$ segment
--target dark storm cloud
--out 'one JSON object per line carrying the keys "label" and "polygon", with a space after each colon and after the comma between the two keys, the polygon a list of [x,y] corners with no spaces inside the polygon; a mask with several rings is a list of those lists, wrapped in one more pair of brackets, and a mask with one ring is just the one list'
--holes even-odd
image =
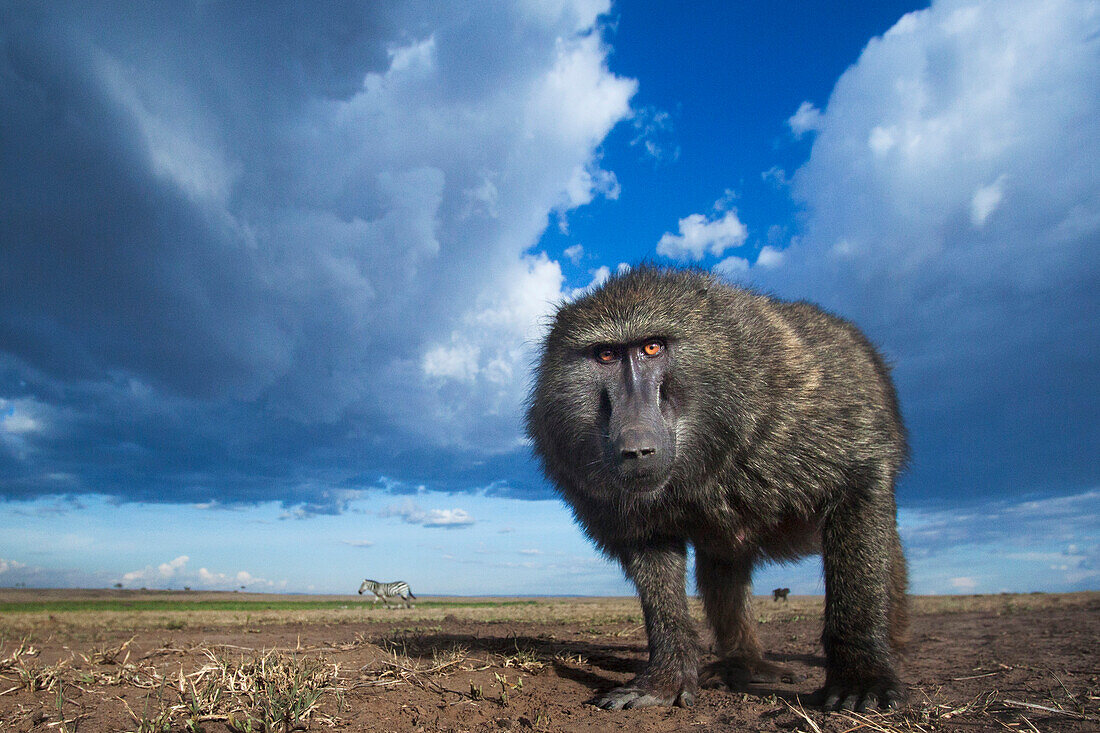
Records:
{"label": "dark storm cloud", "polygon": [[[48,377],[97,380],[114,370],[141,375],[173,391],[195,397],[253,394],[289,363],[290,323],[279,317],[286,300],[273,290],[265,269],[271,265],[242,221],[231,216],[221,197],[235,162],[219,159],[219,138],[250,139],[239,126],[252,120],[259,138],[268,139],[286,99],[311,76],[308,64],[297,70],[304,80],[266,56],[279,46],[293,52],[292,40],[308,46],[309,38],[268,37],[264,46],[240,18],[202,18],[185,4],[152,5],[154,16],[94,6],[30,8],[5,23],[2,89],[4,175],[0,182],[0,238],[4,239],[0,333],[5,349]],[[215,96],[243,92],[233,103],[241,108],[204,126],[202,118]],[[270,24],[286,36],[310,27],[276,13]],[[158,128],[153,112],[174,113],[187,109],[176,130]],[[235,32],[260,55],[240,57],[247,49],[229,42]],[[280,70],[282,75],[260,76],[264,67]],[[185,168],[195,179],[180,181]]]}
{"label": "dark storm cloud", "polygon": [[343,510],[349,492],[409,484],[459,492],[497,486],[519,467],[509,492],[541,493],[517,437],[527,323],[560,294],[560,268],[527,254],[553,209],[578,205],[598,183],[579,188],[570,180],[583,170],[599,181],[593,151],[613,124],[626,116],[633,83],[610,75],[599,37],[589,33],[599,8],[566,2],[531,15],[505,4],[474,15],[458,9],[352,3],[335,5],[180,3],[6,5],[0,12],[0,493],[7,498],[98,492],[139,500],[245,502],[277,499],[316,512]]}

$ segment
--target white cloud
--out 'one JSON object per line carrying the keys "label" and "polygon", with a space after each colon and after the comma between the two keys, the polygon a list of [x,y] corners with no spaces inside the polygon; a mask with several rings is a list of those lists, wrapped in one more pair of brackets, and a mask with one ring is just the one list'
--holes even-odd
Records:
{"label": "white cloud", "polygon": [[372,541],[366,540],[345,540],[340,543],[354,547],[361,548],[367,548],[372,547],[376,544]]}
{"label": "white cloud", "polygon": [[678,221],[679,234],[665,233],[658,242],[657,251],[660,255],[681,261],[693,260],[698,261],[707,255],[721,256],[726,250],[741,246],[748,237],[747,227],[739,220],[735,210],[728,210],[718,219],[711,219],[702,214],[693,214]]}
{"label": "white cloud", "polygon": [[176,588],[189,587],[194,589],[227,590],[245,586],[274,590],[286,588],[287,580],[273,581],[254,576],[246,570],[231,572],[213,571],[201,566],[197,571],[191,571],[187,568],[190,558],[184,554],[157,566],[149,565],[141,569],[124,573],[120,580],[125,587],[165,587]]}
{"label": "white cloud", "polygon": [[[449,346],[436,346],[425,354],[422,367],[425,374],[431,377],[447,378],[465,382],[473,382],[478,373],[480,350],[477,346],[471,343],[455,343]],[[458,335],[454,334],[453,339],[459,339]]]}
{"label": "white cloud", "polygon": [[680,156],[680,146],[674,142],[672,118],[667,111],[651,107],[645,107],[634,110],[631,120],[636,136],[629,142],[632,147],[641,147],[649,157],[658,162],[675,161]]}
{"label": "white cloud", "polygon": [[778,166],[774,166],[761,174],[762,180],[769,182],[776,188],[783,188],[789,185],[790,181],[785,170]]}
{"label": "white cloud", "polygon": [[973,592],[979,583],[972,577],[961,576],[959,577],[954,577],[950,579],[951,586],[956,589],[963,592]]}
{"label": "white cloud", "polygon": [[[303,495],[309,497],[289,510],[284,512],[279,516],[279,520],[296,519],[303,520],[317,516],[338,514],[348,510],[352,503],[363,498],[366,490],[360,489],[340,489],[330,488],[326,482],[313,480],[307,480],[298,485],[298,490]],[[383,488],[387,482],[384,478],[380,483]]]}
{"label": "white cloud", "polygon": [[428,511],[422,523],[425,527],[449,527],[468,526],[474,524],[475,520],[464,510],[460,509],[433,509]]}
{"label": "white cloud", "polygon": [[[0,398],[0,448],[7,446],[14,455],[24,460],[33,452],[34,441],[38,436],[47,434],[52,422],[49,414],[52,410],[50,406],[28,398],[11,400]],[[51,482],[64,479],[56,472],[49,472],[46,479]]]}
{"label": "white cloud", "polygon": [[1021,203],[1003,217],[1003,229],[1013,249],[1034,246],[1036,233],[1046,238],[1080,206],[1093,207],[1096,177],[1080,164],[1096,147],[1096,47],[1085,39],[1099,21],[1089,4],[1069,0],[1047,3],[946,0],[905,16],[887,36],[870,41],[857,63],[840,78],[820,119],[810,161],[794,175],[795,193],[808,204],[812,242],[847,239],[872,244],[879,256],[933,257],[947,250],[954,257],[977,249],[982,240],[973,240],[955,223],[961,214],[977,226],[993,224],[991,215],[1008,196]]}
{"label": "white cloud", "polygon": [[756,265],[766,268],[775,268],[780,266],[784,260],[784,255],[781,251],[769,245],[765,245],[757,256]]}
{"label": "white cloud", "polygon": [[183,570],[189,560],[189,556],[183,555],[177,557],[169,562],[163,563],[157,568],[160,576],[165,578],[169,578]]}
{"label": "white cloud", "polygon": [[724,277],[735,280],[739,279],[746,275],[750,269],[750,264],[747,259],[735,256],[730,256],[720,261],[712,268],[714,272]]}
{"label": "white cloud", "polygon": [[566,186],[564,208],[571,209],[588,204],[598,195],[613,200],[618,198],[621,190],[614,173],[589,165],[576,167]]}
{"label": "white cloud", "polygon": [[629,101],[637,89],[637,82],[608,75],[604,56],[605,52],[599,34],[592,33],[572,39],[558,38],[556,63],[540,82],[527,107],[527,124],[532,131],[540,131],[562,141],[589,148],[599,143],[615,123],[630,115]]}
{"label": "white cloud", "polygon": [[12,413],[4,416],[0,423],[0,429],[9,434],[16,435],[25,433],[38,432],[41,428],[39,421],[30,415],[17,413]]}
{"label": "white cloud", "polygon": [[578,243],[570,246],[564,250],[564,254],[574,265],[578,265],[584,254],[584,246]]}
{"label": "white cloud", "polygon": [[422,41],[415,41],[405,46],[400,46],[390,49],[389,54],[391,59],[391,63],[388,75],[395,75],[411,71],[426,74],[434,70],[435,64],[435,36],[430,36]]}
{"label": "white cloud", "polygon": [[801,138],[805,133],[815,131],[819,129],[821,124],[821,111],[809,101],[803,101],[797,110],[787,121],[788,125],[792,131],[796,138]]}
{"label": "white cloud", "polygon": [[500,198],[500,193],[493,180],[493,173],[487,172],[481,182],[473,188],[466,189],[465,193],[469,200],[471,205],[467,215],[471,216],[477,213],[482,213],[487,216],[494,219],[499,217],[498,202]]}
{"label": "white cloud", "polygon": [[[410,412],[409,419],[437,443],[465,446],[478,451],[513,450],[518,439],[515,428],[519,407],[527,390],[526,371],[544,319],[563,298],[564,278],[559,264],[541,255],[529,256],[502,268],[495,286],[468,303],[457,327],[449,335],[446,343],[430,345],[422,365],[425,375],[442,381],[429,385],[415,397],[422,408]],[[481,422],[472,418],[473,414],[489,418]],[[426,425],[421,418],[425,416],[432,418]]]}
{"label": "white cloud", "polygon": [[22,569],[26,567],[25,564],[17,561],[0,558],[0,574],[8,573],[10,571],[14,571]]}
{"label": "white cloud", "polygon": [[883,157],[896,146],[896,130],[892,128],[875,127],[871,131],[868,137],[868,146],[877,157]]}
{"label": "white cloud", "polygon": [[458,528],[473,525],[476,521],[465,510],[457,508],[451,509],[434,509],[426,510],[408,498],[404,502],[389,506],[378,513],[380,517],[396,517],[407,523],[421,525],[427,527]]}
{"label": "white cloud", "polygon": [[1000,176],[997,180],[987,186],[980,187],[975,192],[971,201],[970,215],[971,223],[977,227],[983,226],[1002,201],[1004,194],[1004,176]]}
{"label": "white cloud", "polygon": [[[588,293],[592,292],[598,288],[610,278],[611,274],[611,269],[605,265],[589,271],[591,278],[588,284],[583,287],[572,289],[568,294],[568,299],[574,300],[583,296]],[[623,265],[620,264],[619,268],[621,273]]]}
{"label": "white cloud", "polygon": [[229,576],[224,573],[209,571],[206,567],[201,567],[198,572],[198,578],[208,585],[215,586],[226,585],[229,581]]}

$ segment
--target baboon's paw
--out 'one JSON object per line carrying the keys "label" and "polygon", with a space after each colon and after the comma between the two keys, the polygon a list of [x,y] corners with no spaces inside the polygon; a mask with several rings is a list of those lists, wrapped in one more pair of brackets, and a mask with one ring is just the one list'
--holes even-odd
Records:
{"label": "baboon's paw", "polygon": [[672,706],[689,707],[695,703],[695,691],[683,686],[667,687],[650,686],[635,680],[632,684],[613,689],[594,698],[590,703],[604,709],[615,710],[654,706]]}
{"label": "baboon's paw", "polygon": [[867,712],[879,709],[888,710],[897,709],[905,704],[907,695],[903,685],[893,676],[884,676],[878,678],[857,682],[827,684],[818,694],[823,701],[821,706],[826,710],[850,710],[858,712]]}
{"label": "baboon's paw", "polygon": [[786,666],[773,663],[757,658],[731,657],[706,665],[700,675],[701,684],[706,687],[716,687],[723,686],[734,688],[751,683],[776,683],[781,682],[794,684],[804,681],[804,677]]}

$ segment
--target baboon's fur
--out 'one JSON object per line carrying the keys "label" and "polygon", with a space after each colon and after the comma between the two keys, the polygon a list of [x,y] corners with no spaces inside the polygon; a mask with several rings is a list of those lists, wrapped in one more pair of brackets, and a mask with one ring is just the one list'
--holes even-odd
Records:
{"label": "baboon's fur", "polygon": [[[823,642],[828,663],[822,701],[826,707],[861,708],[898,705],[906,693],[895,672],[895,655],[906,631],[906,569],[896,525],[894,481],[906,458],[906,442],[895,393],[883,360],[856,327],[805,302],[783,302],[731,286],[703,272],[643,266],[612,278],[597,290],[560,308],[545,339],[528,408],[527,427],[545,471],[571,506],[578,521],[602,551],[619,560],[639,591],[649,640],[648,668],[630,684],[599,696],[596,703],[609,708],[692,702],[698,686],[698,648],[685,597],[686,542],[695,546],[697,583],[722,662],[710,668],[728,680],[775,678],[783,669],[764,661],[751,610],[751,571],[762,560],[786,561],[818,551],[823,554],[826,596]],[[670,436],[669,461],[658,483],[632,487],[621,466],[635,456],[610,445],[615,410],[608,370],[592,356],[599,345],[616,345],[622,354],[655,338],[664,343],[657,424]]]}
{"label": "baboon's fur", "polygon": [[780,600],[787,601],[790,592],[790,588],[777,588],[773,590],[773,601],[777,602]]}

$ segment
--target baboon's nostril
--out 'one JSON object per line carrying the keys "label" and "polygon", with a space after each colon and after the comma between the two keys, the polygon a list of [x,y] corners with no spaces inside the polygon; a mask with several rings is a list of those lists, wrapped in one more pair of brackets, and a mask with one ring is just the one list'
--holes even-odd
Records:
{"label": "baboon's nostril", "polygon": [[651,456],[656,453],[656,449],[652,447],[641,447],[639,448],[632,447],[620,449],[620,456],[625,460],[629,460],[643,458]]}

